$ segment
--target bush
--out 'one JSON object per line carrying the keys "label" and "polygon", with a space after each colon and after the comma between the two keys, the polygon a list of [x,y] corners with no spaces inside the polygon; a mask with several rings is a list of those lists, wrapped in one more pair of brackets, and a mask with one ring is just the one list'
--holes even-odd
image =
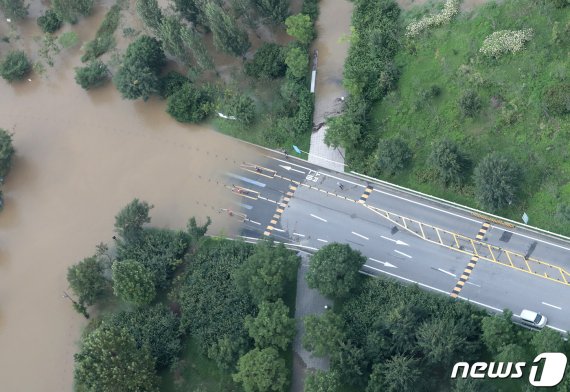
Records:
{"label": "bush", "polygon": [[550,87],[544,94],[544,101],[547,109],[551,114],[556,115],[564,115],[570,113],[570,84],[566,83]]}
{"label": "bush", "polygon": [[23,79],[31,70],[31,64],[23,51],[12,51],[8,53],[8,54],[0,64],[0,76],[7,81],[10,82]]}
{"label": "bush", "polygon": [[197,88],[188,83],[187,83],[169,97],[167,103],[167,112],[178,121],[181,122],[197,123],[203,120],[212,112],[213,104],[210,94],[204,88]]}
{"label": "bush", "polygon": [[55,11],[48,9],[45,14],[37,18],[37,23],[41,30],[45,33],[53,33],[61,28],[63,23]]}
{"label": "bush", "polygon": [[461,112],[463,116],[468,117],[475,117],[481,108],[481,101],[479,97],[475,91],[471,90],[466,90],[461,96],[459,100],[459,107]]}
{"label": "bush", "polygon": [[277,44],[271,43],[264,43],[255,53],[252,61],[245,62],[245,73],[249,76],[257,78],[269,78],[273,79],[283,77],[286,71],[285,57],[283,48]]}
{"label": "bush", "polygon": [[479,202],[482,207],[492,210],[500,209],[514,202],[518,191],[520,179],[520,172],[518,167],[510,160],[496,153],[492,153],[481,160],[474,172],[474,179],[477,192],[477,197]]}
{"label": "bush", "polygon": [[480,47],[480,52],[487,56],[497,58],[506,53],[514,53],[523,49],[526,42],[530,41],[533,37],[534,33],[532,29],[528,29],[524,30],[507,30],[497,31],[493,33],[485,39],[481,48]]}
{"label": "bush", "polygon": [[384,139],[379,142],[378,149],[378,157],[377,164],[380,171],[388,175],[393,175],[401,171],[407,167],[411,161],[412,153],[407,144],[401,139],[396,137],[391,139]]}
{"label": "bush", "polygon": [[434,171],[439,181],[445,186],[452,185],[458,185],[463,181],[463,177],[468,167],[469,162],[456,144],[448,140],[442,140],[434,145],[428,159],[428,164]]}
{"label": "bush", "polygon": [[570,0],[553,0],[553,4],[554,4],[556,8],[560,8],[569,7],[570,5]]}
{"label": "bush", "polygon": [[76,83],[80,85],[83,89],[87,90],[101,86],[108,80],[109,74],[107,67],[101,60],[95,60],[88,63],[87,66],[75,68],[75,77]]}
{"label": "bush", "polygon": [[72,31],[68,31],[68,32],[63,33],[59,36],[58,41],[58,42],[62,47],[66,49],[75,46],[79,41],[79,39],[78,34]]}
{"label": "bush", "polygon": [[181,88],[187,83],[190,83],[188,79],[183,75],[175,71],[170,71],[160,78],[160,86],[159,93],[162,98],[166,99]]}
{"label": "bush", "polygon": [[233,116],[240,122],[249,126],[254,121],[256,108],[254,100],[250,97],[245,95],[229,91],[227,91],[222,99],[220,106],[220,111],[227,116]]}

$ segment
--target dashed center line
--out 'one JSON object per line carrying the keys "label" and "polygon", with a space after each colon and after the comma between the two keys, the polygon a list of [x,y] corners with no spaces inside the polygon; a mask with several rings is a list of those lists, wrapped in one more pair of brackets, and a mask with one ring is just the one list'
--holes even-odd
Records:
{"label": "dashed center line", "polygon": [[466,284],[468,284],[473,285],[477,287],[482,287],[480,285],[467,281]]}
{"label": "dashed center line", "polygon": [[295,232],[292,234],[300,237],[305,237],[305,235],[304,234],[296,233]]}
{"label": "dashed center line", "polygon": [[550,307],[555,308],[559,310],[562,310],[562,308],[545,302],[542,302],[542,304]]}
{"label": "dashed center line", "polygon": [[357,236],[366,240],[369,240],[369,238],[365,236],[360,234],[353,231],[352,230],[352,234]]}
{"label": "dashed center line", "polygon": [[311,217],[315,218],[324,222],[329,222],[325,219],[320,217],[313,214],[310,214]]}
{"label": "dashed center line", "polygon": [[444,270],[440,268],[437,269],[437,270],[453,277],[456,278],[456,275],[448,271]]}
{"label": "dashed center line", "polygon": [[394,250],[394,252],[399,254],[403,256],[408,258],[412,258],[413,257],[409,255],[398,250]]}
{"label": "dashed center line", "polygon": [[317,240],[321,242],[328,243],[329,241],[322,239],[318,238]]}

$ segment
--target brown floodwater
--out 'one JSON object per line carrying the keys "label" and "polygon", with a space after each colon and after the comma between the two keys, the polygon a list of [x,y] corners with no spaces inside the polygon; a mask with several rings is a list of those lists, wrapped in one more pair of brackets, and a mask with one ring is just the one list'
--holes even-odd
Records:
{"label": "brown floodwater", "polygon": [[[13,131],[17,154],[13,168],[4,186],[5,208],[0,214],[0,378],[3,391],[68,391],[72,390],[73,356],[85,320],[72,309],[70,302],[62,297],[62,291],[67,289],[66,272],[69,266],[94,252],[94,247],[99,241],[112,242],[114,216],[119,209],[135,197],[152,202],[156,207],[151,211],[153,226],[183,228],[188,218],[194,216],[204,219],[208,215],[213,217],[212,234],[237,232],[237,222],[217,210],[233,207],[231,193],[224,186],[224,172],[239,171],[239,163],[259,153],[257,149],[236,141],[204,127],[180,125],[166,115],[163,101],[135,102],[123,101],[111,85],[87,94],[74,83],[72,67],[79,65],[78,52],[58,55],[55,69],[49,69],[45,79],[32,74],[32,81],[13,85],[0,81],[0,127]],[[98,12],[93,21],[88,19],[77,26],[80,37],[87,40],[82,23],[89,27],[97,26],[103,13]],[[33,23],[28,23],[24,30],[34,31]],[[17,42],[25,48],[26,42]]]}

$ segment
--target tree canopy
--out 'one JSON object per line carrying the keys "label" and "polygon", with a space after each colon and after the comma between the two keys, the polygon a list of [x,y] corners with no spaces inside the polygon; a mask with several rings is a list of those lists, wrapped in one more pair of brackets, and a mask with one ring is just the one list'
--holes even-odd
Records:
{"label": "tree canopy", "polygon": [[200,87],[196,87],[189,83],[186,83],[169,96],[167,103],[167,112],[175,119],[180,122],[197,123],[204,120],[212,112],[213,106],[212,98],[208,90]]}
{"label": "tree canopy", "polygon": [[242,385],[245,392],[285,392],[288,385],[288,370],[285,365],[285,361],[281,358],[275,348],[270,347],[263,349],[255,348],[240,358],[238,362],[237,371],[233,376],[234,380]]}
{"label": "tree canopy", "polygon": [[303,338],[303,346],[317,356],[322,357],[336,353],[339,347],[345,339],[345,324],[341,317],[332,311],[326,311],[322,316],[311,315],[307,316],[304,321],[305,331]]}
{"label": "tree canopy", "polygon": [[112,271],[113,287],[115,294],[127,302],[137,305],[144,305],[148,304],[154,299],[156,292],[154,281],[154,277],[151,271],[143,265],[134,260],[124,260],[122,261],[115,261],[112,266]]}
{"label": "tree canopy", "polygon": [[405,169],[409,164],[412,157],[412,152],[406,143],[400,137],[393,137],[395,138],[381,139],[378,145],[378,157],[377,166],[380,171],[388,175],[393,175]]}
{"label": "tree canopy", "polygon": [[474,171],[474,178],[476,190],[476,195],[481,206],[487,209],[492,210],[500,209],[509,205],[516,200],[521,178],[518,166],[511,160],[503,156],[496,153],[491,153],[482,159],[476,167]]}
{"label": "tree canopy", "polygon": [[262,241],[254,248],[253,252],[247,259],[238,269],[235,274],[235,278],[238,286],[242,290],[250,294],[253,299],[258,303],[265,301],[272,301],[284,296],[286,285],[295,279],[299,263],[299,258],[292,251],[288,250],[281,244],[276,245],[268,241]]}
{"label": "tree canopy", "polygon": [[118,213],[115,217],[115,225],[114,223],[115,230],[120,236],[127,240],[135,238],[141,233],[143,224],[149,223],[151,219],[149,215],[149,212],[154,206],[145,201],[141,201],[137,198],[135,198]]}
{"label": "tree canopy", "polygon": [[287,34],[288,34],[298,40],[301,44],[307,45],[313,40],[315,33],[313,23],[309,15],[301,14],[290,16],[285,20],[285,24],[287,27]]}
{"label": "tree canopy", "polygon": [[282,47],[274,43],[263,43],[255,53],[252,60],[245,63],[245,71],[247,75],[252,77],[273,79],[281,77],[285,75],[286,69],[284,50]]}
{"label": "tree canopy", "polygon": [[154,362],[148,350],[144,348],[138,349],[134,338],[129,334],[127,330],[114,328],[104,323],[85,337],[78,352],[75,356],[75,369],[74,374],[75,382],[81,390],[93,392],[112,392],[116,391],[133,392],[158,392],[157,379],[154,369]]}
{"label": "tree canopy", "polygon": [[326,372],[324,371],[317,370],[306,375],[304,388],[304,392],[338,392],[340,387],[340,381],[338,376],[335,372],[331,371]]}
{"label": "tree canopy", "polygon": [[367,259],[359,252],[353,249],[347,244],[332,243],[324,246],[311,257],[309,268],[307,275],[307,280],[309,287],[318,289],[323,295],[334,298],[343,298],[356,288],[361,278],[359,271]]}
{"label": "tree canopy", "polygon": [[109,282],[104,276],[105,267],[102,261],[97,256],[93,256],[84,259],[78,263],[68,268],[67,277],[68,283],[72,290],[78,297],[80,303],[90,306],[94,304],[102,297],[109,286]]}
{"label": "tree canopy", "polygon": [[259,311],[256,317],[247,316],[245,320],[245,326],[251,336],[259,348],[274,347],[282,350],[286,349],[293,339],[295,334],[295,320],[289,316],[289,309],[280,298],[275,302],[262,302],[259,307]]}

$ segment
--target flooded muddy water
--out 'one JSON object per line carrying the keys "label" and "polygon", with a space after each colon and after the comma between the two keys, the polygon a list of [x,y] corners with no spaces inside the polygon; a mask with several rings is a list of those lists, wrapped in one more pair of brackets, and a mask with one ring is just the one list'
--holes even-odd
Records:
{"label": "flooded muddy water", "polygon": [[67,289],[66,274],[68,266],[93,253],[99,241],[112,242],[114,214],[136,196],[157,206],[151,211],[153,226],[183,228],[191,215],[203,219],[208,215],[213,218],[210,234],[237,232],[237,221],[217,210],[233,207],[231,193],[224,186],[224,172],[239,172],[239,164],[259,151],[204,127],[180,125],[168,116],[162,101],[137,102],[123,101],[111,85],[87,94],[73,80],[73,67],[80,65],[78,55],[68,55],[43,79],[32,74],[32,82],[9,85],[0,80],[0,127],[13,131],[17,154],[13,168],[4,186],[5,208],[0,214],[0,381],[3,391],[18,392],[41,391],[56,392],[72,390],[73,357],[84,320],[61,295]]}

